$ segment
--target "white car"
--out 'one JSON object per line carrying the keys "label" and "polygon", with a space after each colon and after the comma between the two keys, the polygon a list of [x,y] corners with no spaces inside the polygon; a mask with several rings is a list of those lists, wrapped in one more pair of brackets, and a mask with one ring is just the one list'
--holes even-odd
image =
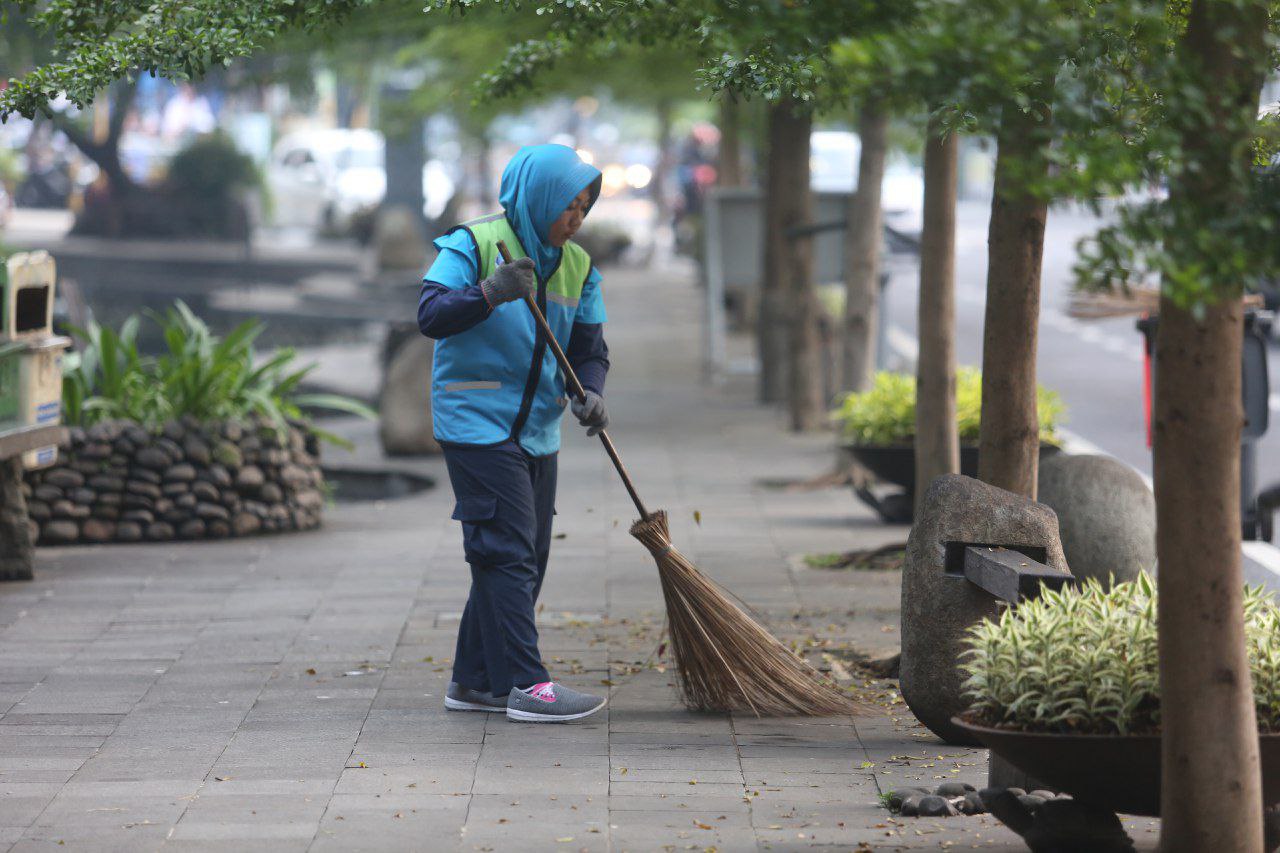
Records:
{"label": "white car", "polygon": [[[856,188],[861,143],[857,134],[844,131],[816,131],[811,134],[811,188],[816,192],[853,192]],[[923,177],[920,169],[912,164],[901,154],[891,151],[888,156],[882,187],[882,207],[885,223],[896,230],[909,234],[918,234],[922,227],[923,195]]]}
{"label": "white car", "polygon": [[[294,132],[284,137],[275,146],[266,174],[272,198],[272,224],[333,233],[347,233],[357,215],[377,208],[386,193],[385,142],[381,133],[367,129],[324,129]],[[423,168],[424,215],[437,217],[453,193],[455,184],[444,165],[432,159]]]}

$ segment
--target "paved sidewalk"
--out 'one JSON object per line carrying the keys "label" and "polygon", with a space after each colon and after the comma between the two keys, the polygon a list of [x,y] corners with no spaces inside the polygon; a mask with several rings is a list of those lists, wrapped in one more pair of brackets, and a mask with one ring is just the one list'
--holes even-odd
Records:
{"label": "paved sidewalk", "polygon": [[[440,708],[468,581],[442,463],[431,461],[406,465],[439,477],[436,490],[396,501],[336,505],[321,532],[231,542],[42,550],[35,583],[0,586],[0,843],[25,850],[653,850],[1022,848],[989,817],[895,820],[877,804],[880,792],[906,780],[985,780],[985,753],[943,746],[917,726],[887,685],[869,690],[882,703],[867,717],[814,720],[691,715],[676,701],[672,674],[656,657],[662,604],[652,559],[626,532],[634,512],[598,445],[566,429],[553,557],[540,614],[542,647],[554,675],[577,687],[610,692],[609,710],[579,725],[530,727],[483,714],[448,714]],[[614,367],[609,386],[615,437],[643,495],[671,512],[673,537],[684,552],[767,617],[780,635],[816,651],[853,647],[873,657],[897,650],[897,574],[805,569],[800,556],[903,541],[907,530],[880,525],[843,489],[785,491],[761,485],[768,480],[813,478],[832,467],[831,436],[791,437],[777,414],[754,405],[745,381],[710,390],[698,381],[698,292],[688,281],[619,273],[607,276]],[[1144,821],[1129,830],[1145,846],[1155,838]]]}

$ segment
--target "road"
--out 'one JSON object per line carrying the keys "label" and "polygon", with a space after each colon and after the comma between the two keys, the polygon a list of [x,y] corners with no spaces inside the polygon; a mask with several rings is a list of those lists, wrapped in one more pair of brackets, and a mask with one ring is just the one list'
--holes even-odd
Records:
{"label": "road", "polygon": [[[1040,383],[1059,392],[1068,408],[1066,426],[1070,432],[1145,473],[1151,473],[1151,454],[1146,442],[1143,406],[1143,340],[1132,319],[1076,320],[1066,315],[1078,240],[1096,230],[1101,221],[1090,213],[1073,208],[1055,208],[1049,214],[1046,232],[1037,366]],[[962,202],[957,216],[957,357],[960,364],[980,365],[987,261],[986,246],[989,205],[979,202]],[[886,308],[891,329],[890,342],[900,349],[915,346],[918,268],[914,262],[894,261]],[[1265,485],[1280,480],[1280,425],[1261,440],[1258,456],[1258,483]],[[1274,376],[1275,349],[1269,351]],[[1279,394],[1272,398],[1274,412]]]}

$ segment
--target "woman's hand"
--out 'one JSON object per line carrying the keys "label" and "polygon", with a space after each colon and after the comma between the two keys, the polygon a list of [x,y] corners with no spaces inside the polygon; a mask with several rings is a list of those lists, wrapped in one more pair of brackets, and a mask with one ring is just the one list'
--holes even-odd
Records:
{"label": "woman's hand", "polygon": [[525,257],[517,259],[511,263],[499,265],[492,276],[482,281],[480,285],[484,296],[491,308],[503,303],[521,299],[534,294],[537,286],[533,259]]}
{"label": "woman's hand", "polygon": [[587,436],[595,436],[607,427],[609,420],[606,408],[602,397],[594,392],[587,389],[582,400],[574,399],[571,404],[571,410],[582,426],[588,427]]}

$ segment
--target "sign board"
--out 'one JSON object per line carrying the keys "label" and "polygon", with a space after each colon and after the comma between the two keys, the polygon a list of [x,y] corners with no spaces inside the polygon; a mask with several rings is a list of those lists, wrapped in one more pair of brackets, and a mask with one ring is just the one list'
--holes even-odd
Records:
{"label": "sign board", "polygon": [[56,285],[56,268],[53,258],[44,250],[14,254],[7,259],[3,298],[0,302],[0,341],[27,340],[46,337],[52,334],[52,319]]}

